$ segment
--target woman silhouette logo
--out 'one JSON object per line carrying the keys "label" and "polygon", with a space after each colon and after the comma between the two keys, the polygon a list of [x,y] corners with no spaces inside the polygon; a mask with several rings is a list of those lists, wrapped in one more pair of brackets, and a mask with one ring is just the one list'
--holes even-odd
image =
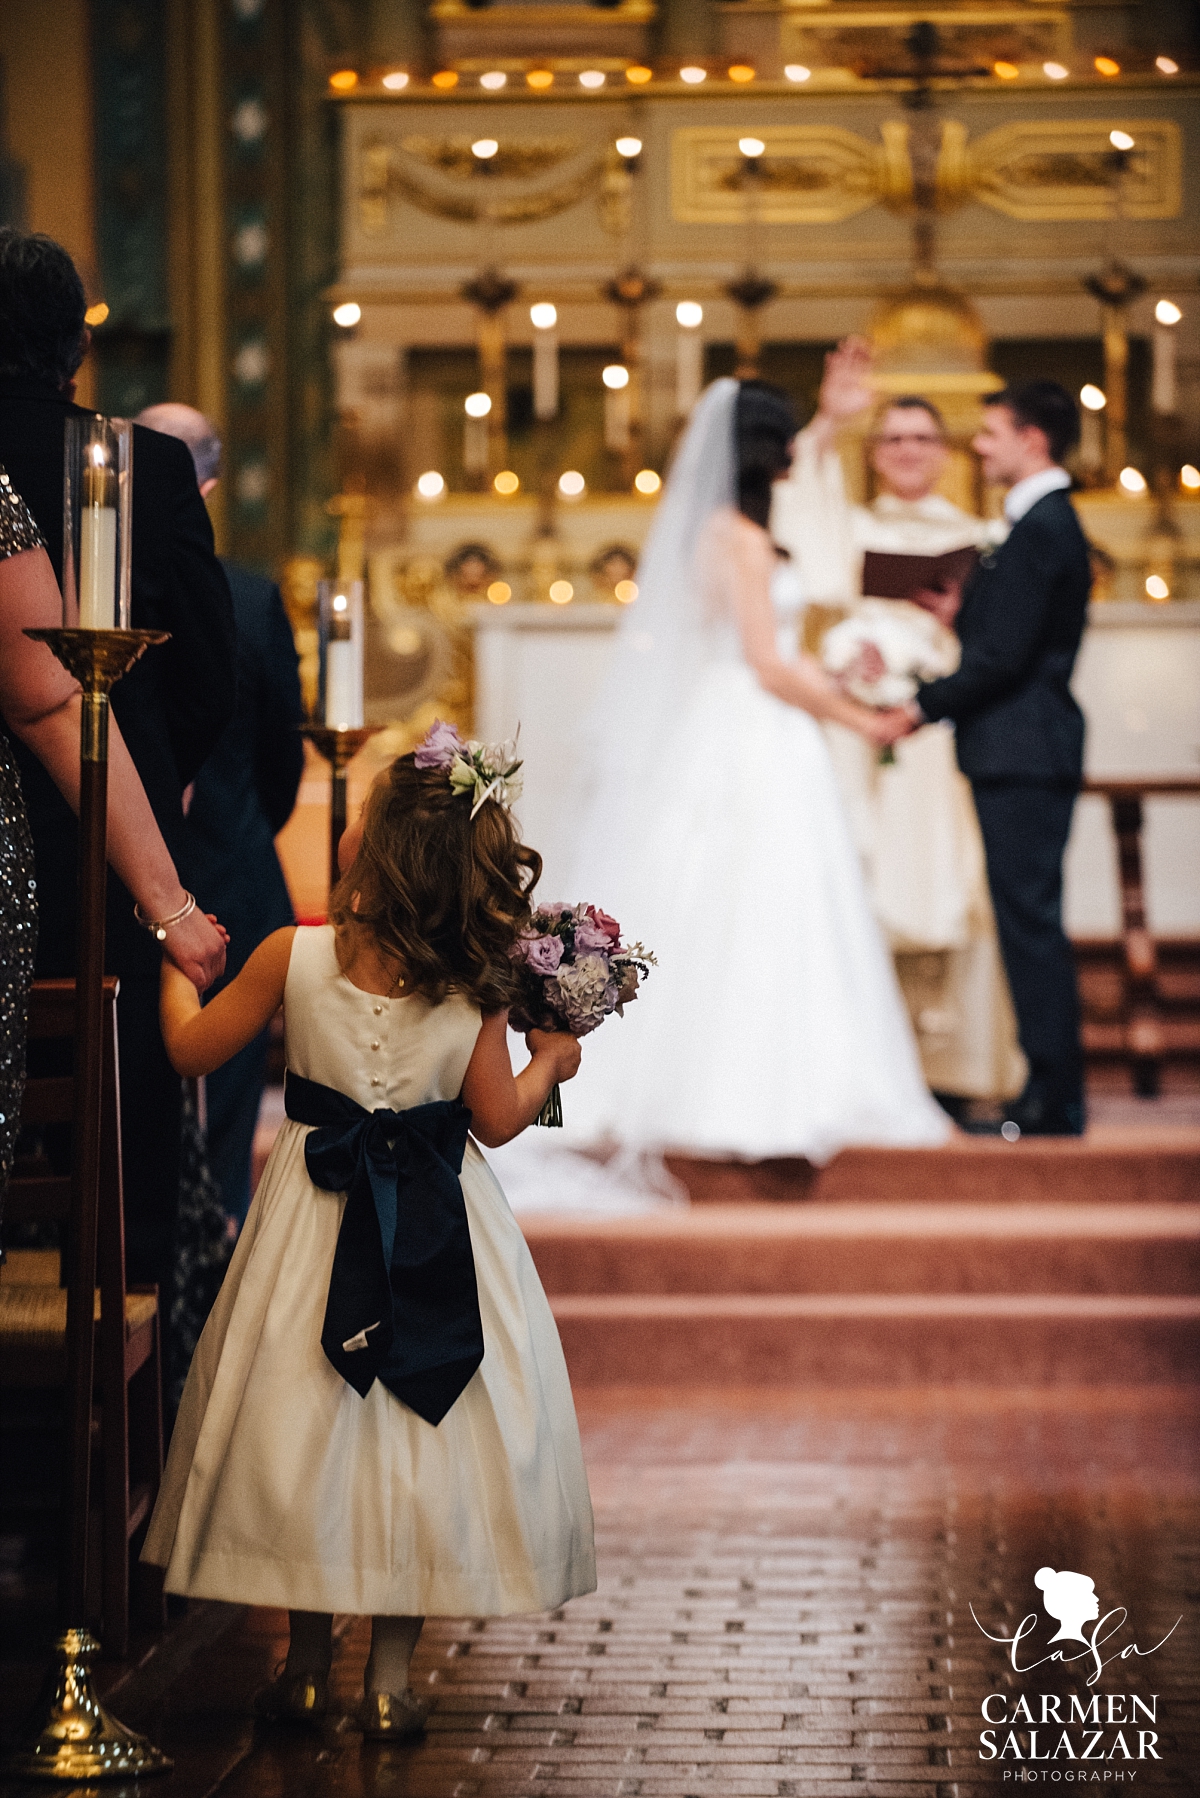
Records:
{"label": "woman silhouette logo", "polygon": [[1044,1610],[1061,1625],[1051,1641],[1070,1640],[1087,1641],[1082,1627],[1085,1622],[1093,1622],[1100,1616],[1094,1581],[1090,1577],[1071,1571],[1057,1571],[1045,1565],[1034,1575],[1034,1583],[1042,1591]]}

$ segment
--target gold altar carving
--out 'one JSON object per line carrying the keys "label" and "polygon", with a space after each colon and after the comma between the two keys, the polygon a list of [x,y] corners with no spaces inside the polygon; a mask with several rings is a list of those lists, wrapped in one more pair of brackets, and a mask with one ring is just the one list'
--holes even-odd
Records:
{"label": "gold altar carving", "polygon": [[[1171,120],[1096,120],[1009,123],[971,141],[962,121],[943,121],[937,169],[937,206],[946,212],[971,200],[1019,220],[1037,222],[1102,219],[1117,211],[1132,219],[1163,219],[1179,215],[1182,197],[1180,128]],[[757,127],[766,148],[756,173],[758,218],[769,224],[836,223],[878,204],[903,212],[913,204],[913,181],[907,121],[883,121],[879,141],[833,126]],[[738,127],[690,127],[674,131],[671,146],[671,188],[673,217],[684,223],[733,224],[744,221],[747,205]],[[1109,132],[1127,128],[1137,145],[1119,187],[1112,171]]]}
{"label": "gold altar carving", "polygon": [[[359,173],[360,219],[364,232],[375,236],[387,229],[392,203],[401,200],[430,215],[465,223],[527,224],[555,216],[602,188],[610,151],[565,138],[507,142],[495,155],[496,173],[483,180],[468,181],[472,159],[469,139],[408,138],[399,143],[377,140],[362,145]],[[577,158],[581,148],[592,151],[582,165],[551,186],[535,186],[536,177]]]}
{"label": "gold altar carving", "polygon": [[[545,173],[563,163],[581,148],[579,140],[571,136],[538,140],[501,140],[496,153],[489,159],[487,179],[528,179]],[[473,153],[471,136],[437,139],[424,136],[409,136],[402,139],[399,146],[404,155],[460,181],[478,178],[479,164]]]}
{"label": "gold altar carving", "polygon": [[822,0],[792,0],[780,29],[780,54],[819,67],[865,72],[867,67],[884,63],[900,69],[908,62],[906,41],[915,24],[929,22],[937,26],[944,63],[962,65],[964,73],[1000,59],[1022,64],[1062,58],[1070,46],[1070,23],[1066,6],[959,4],[942,2],[924,7],[883,7],[878,5],[822,4]]}
{"label": "gold altar carving", "polygon": [[[905,120],[885,120],[881,126],[882,149],[879,199],[892,210],[909,211],[914,205],[914,182],[910,148],[910,126]],[[959,120],[942,121],[936,176],[936,204],[939,211],[950,210],[968,197],[967,129]]]}
{"label": "gold altar carving", "polygon": [[[887,186],[886,155],[881,145],[840,127],[816,126],[758,127],[757,134],[767,147],[756,169],[756,210],[760,222],[772,224],[839,222],[878,203]],[[671,191],[673,215],[679,222],[737,224],[745,219],[748,201],[742,185],[744,161],[738,149],[738,127],[682,127],[671,134]]]}
{"label": "gold altar carving", "polygon": [[[1119,213],[1130,219],[1157,220],[1178,216],[1182,199],[1182,149],[1180,128],[1173,120],[1115,119],[1008,123],[972,141],[965,150],[964,184],[976,200],[1015,219],[1032,222],[1103,219]],[[1136,142],[1126,172],[1117,180],[1113,173],[1110,131],[1126,129]]]}

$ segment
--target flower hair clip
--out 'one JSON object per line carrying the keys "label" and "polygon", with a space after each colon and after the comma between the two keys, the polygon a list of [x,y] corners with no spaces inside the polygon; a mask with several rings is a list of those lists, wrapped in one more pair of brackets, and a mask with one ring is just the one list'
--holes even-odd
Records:
{"label": "flower hair clip", "polygon": [[471,819],[489,799],[510,808],[520,798],[523,788],[520,770],[523,764],[515,755],[516,740],[496,745],[486,745],[474,740],[463,741],[455,725],[437,719],[414,754],[415,766],[422,769],[436,768],[445,771],[454,792],[472,797]]}

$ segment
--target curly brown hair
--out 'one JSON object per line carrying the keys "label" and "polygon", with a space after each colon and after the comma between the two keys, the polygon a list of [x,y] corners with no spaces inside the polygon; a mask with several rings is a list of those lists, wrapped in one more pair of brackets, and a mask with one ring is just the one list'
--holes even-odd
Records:
{"label": "curly brown hair", "polygon": [[444,769],[417,769],[412,753],[398,758],[373,786],[364,807],[362,837],[354,861],[331,893],[328,916],[337,928],[365,928],[385,953],[402,959],[406,989],[438,1005],[453,990],[488,1012],[502,1009],[513,1000],[517,983],[510,951],[532,916],[530,895],[542,871],[541,856],[520,842],[509,811],[499,803],[487,801],[472,820],[470,797],[454,792]]}

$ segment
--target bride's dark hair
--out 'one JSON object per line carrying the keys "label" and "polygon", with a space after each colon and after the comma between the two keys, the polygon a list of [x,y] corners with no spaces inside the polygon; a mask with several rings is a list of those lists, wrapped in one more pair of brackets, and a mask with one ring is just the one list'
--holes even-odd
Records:
{"label": "bride's dark hair", "polygon": [[799,427],[791,400],[782,389],[758,380],[740,381],[736,403],[734,428],[738,509],[766,530],[770,511],[772,484],[788,466],[788,447]]}

